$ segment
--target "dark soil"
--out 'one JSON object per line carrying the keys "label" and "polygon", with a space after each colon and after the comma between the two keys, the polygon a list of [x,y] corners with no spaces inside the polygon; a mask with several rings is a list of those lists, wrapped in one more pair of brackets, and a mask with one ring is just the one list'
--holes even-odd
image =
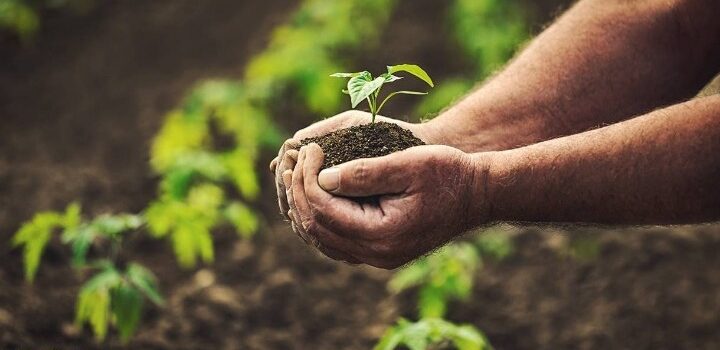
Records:
{"label": "dark soil", "polygon": [[396,124],[384,122],[376,122],[368,124],[360,125],[338,130],[322,136],[309,138],[301,140],[301,145],[316,143],[322,148],[325,157],[322,167],[324,169],[356,159],[378,157],[404,150],[411,147],[425,145],[423,141],[413,135],[409,130],[402,128]]}
{"label": "dark soil", "polygon": [[[23,282],[21,253],[10,245],[11,234],[36,211],[62,208],[70,201],[79,200],[88,216],[104,212],[139,211],[154,197],[157,184],[147,165],[150,141],[165,115],[200,78],[239,77],[249,56],[262,48],[273,27],[284,20],[296,3],[287,1],[185,0],[128,1],[102,0],[89,16],[66,17],[47,14],[36,44],[24,48],[0,41],[0,338],[0,349],[370,349],[378,337],[399,316],[415,318],[415,293],[390,294],[385,286],[391,273],[367,267],[348,266],[322,257],[306,247],[279,218],[273,192],[273,179],[264,170],[273,153],[260,160],[264,197],[255,207],[267,218],[260,233],[250,240],[241,240],[229,229],[215,233],[216,263],[186,272],[178,268],[168,243],[139,236],[127,242],[127,257],[145,264],[160,277],[161,289],[168,303],[165,308],[148,307],[136,338],[123,348],[113,332],[104,344],[95,343],[89,331],[73,326],[74,299],[84,277],[71,270],[69,252],[54,240],[45,253],[34,286]],[[485,262],[469,301],[450,305],[449,319],[472,324],[483,330],[497,349],[720,349],[720,226],[704,226],[639,229],[554,230],[529,228],[511,230],[516,252],[502,262]],[[438,78],[462,74],[464,65],[441,24],[447,2],[431,0],[402,0],[381,40],[383,50],[366,51],[357,66],[380,70],[387,63],[415,60]],[[296,106],[280,105],[276,121],[291,131],[307,125],[315,118]],[[579,236],[595,245],[588,257],[570,249]],[[412,107],[400,99],[388,109],[391,115],[402,116]],[[526,1],[533,6],[553,2]]]}

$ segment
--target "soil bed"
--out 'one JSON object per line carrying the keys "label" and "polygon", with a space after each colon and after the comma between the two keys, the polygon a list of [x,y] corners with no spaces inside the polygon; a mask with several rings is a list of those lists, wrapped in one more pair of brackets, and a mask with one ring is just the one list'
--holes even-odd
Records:
{"label": "soil bed", "polygon": [[400,127],[396,124],[384,122],[377,122],[369,124],[360,125],[338,130],[322,136],[305,139],[301,141],[301,145],[307,145],[311,143],[316,143],[322,148],[325,155],[322,169],[334,166],[356,159],[378,157],[386,155],[416,146],[425,145],[423,141],[413,135],[411,131]]}

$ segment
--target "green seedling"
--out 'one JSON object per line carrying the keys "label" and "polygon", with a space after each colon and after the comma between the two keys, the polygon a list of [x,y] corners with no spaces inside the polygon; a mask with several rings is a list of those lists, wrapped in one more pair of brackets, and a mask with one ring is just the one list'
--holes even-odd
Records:
{"label": "green seedling", "polygon": [[440,318],[425,318],[415,322],[411,322],[401,318],[396,325],[388,329],[373,350],[392,350],[402,346],[412,350],[442,349],[449,348],[450,344],[454,348],[461,350],[487,350],[492,349],[483,334],[471,325],[458,325]]}
{"label": "green seedling", "polygon": [[372,123],[374,123],[376,117],[382,108],[388,100],[398,94],[424,95],[428,92],[411,91],[407,90],[395,91],[389,94],[378,104],[379,94],[383,85],[394,82],[403,78],[394,74],[400,72],[406,72],[416,77],[433,87],[434,83],[427,73],[423,69],[416,65],[408,64],[399,64],[401,65],[387,66],[387,73],[382,74],[375,79],[370,72],[366,71],[351,73],[334,73],[330,77],[348,78],[347,89],[342,91],[350,96],[352,108],[354,108],[364,100],[367,100],[372,116]]}
{"label": "green seedling", "polygon": [[[80,204],[71,203],[64,212],[41,212],[22,225],[13,238],[13,245],[23,248],[24,263],[26,280],[31,282],[35,276],[45,248],[55,233],[59,233],[61,242],[71,249],[73,258],[73,267],[81,272],[98,271],[95,275],[87,280],[78,292],[75,318],[78,326],[89,324],[97,340],[102,341],[106,336],[111,325],[116,327],[122,342],[127,342],[138,327],[145,298],[157,305],[162,305],[163,300],[159,292],[154,275],[147,269],[136,263],[121,264],[117,262],[123,239],[127,234],[140,228],[144,223],[143,216],[131,214],[104,214],[89,220],[82,220]],[[109,249],[98,249],[100,255],[97,259],[87,257],[91,247],[107,246],[109,242]],[[118,265],[127,265],[123,271]]]}
{"label": "green seedling", "polygon": [[422,258],[398,271],[391,279],[388,286],[392,292],[397,293],[415,287],[419,287],[418,310],[421,318],[440,318],[445,315],[448,303],[452,300],[457,299],[464,300],[469,296],[472,290],[474,275],[483,264],[476,249],[471,243],[456,243],[444,247],[433,254]]}

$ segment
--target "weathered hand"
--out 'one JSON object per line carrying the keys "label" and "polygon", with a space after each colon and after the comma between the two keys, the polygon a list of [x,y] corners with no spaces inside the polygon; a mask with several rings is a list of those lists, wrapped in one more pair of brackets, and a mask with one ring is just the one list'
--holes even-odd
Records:
{"label": "weathered hand", "polygon": [[332,258],[354,262],[360,262],[386,269],[398,267],[438,247],[487,218],[484,183],[486,174],[484,161],[449,146],[419,146],[381,157],[355,160],[319,172],[324,156],[319,145],[312,144],[302,148],[291,180],[294,205],[293,222],[309,236],[316,238],[318,248]]}
{"label": "weathered hand", "polygon": [[[285,141],[279,151],[278,155],[270,164],[270,171],[274,173],[276,181],[276,187],[280,211],[287,219],[291,219],[292,200],[287,199],[292,196],[290,189],[293,170],[297,161],[300,140],[310,137],[320,136],[336,130],[356,125],[366,124],[371,121],[371,115],[366,112],[351,110],[313,124],[296,132],[292,138]],[[413,124],[379,116],[377,120],[398,124],[411,131],[418,137],[427,143],[436,143],[429,127],[424,124]],[[305,240],[309,239],[300,228],[293,223],[293,230]]]}

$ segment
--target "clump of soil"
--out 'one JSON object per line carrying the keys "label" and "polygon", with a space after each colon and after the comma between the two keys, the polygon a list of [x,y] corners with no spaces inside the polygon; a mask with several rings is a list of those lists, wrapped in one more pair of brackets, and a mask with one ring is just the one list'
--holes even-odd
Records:
{"label": "clump of soil", "polygon": [[384,122],[377,122],[369,124],[360,125],[338,130],[322,136],[309,138],[301,140],[301,145],[316,143],[321,147],[325,155],[322,169],[330,167],[356,159],[378,157],[386,155],[412,147],[424,145],[423,141],[413,135],[411,131],[400,127],[396,124]]}

